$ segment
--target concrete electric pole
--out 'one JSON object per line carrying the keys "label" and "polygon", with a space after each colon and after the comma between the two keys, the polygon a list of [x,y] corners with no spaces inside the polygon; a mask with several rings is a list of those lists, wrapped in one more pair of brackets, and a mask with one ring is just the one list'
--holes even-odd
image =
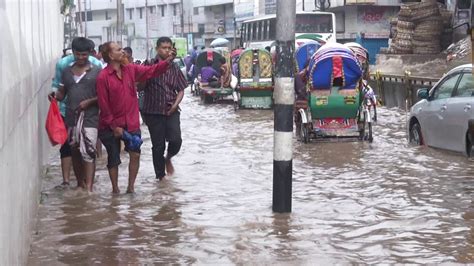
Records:
{"label": "concrete electric pole", "polygon": [[184,37],[184,13],[183,0],[181,0],[180,3],[180,16],[181,32],[181,37]]}
{"label": "concrete electric pole", "polygon": [[116,37],[118,45],[122,45],[122,15],[121,11],[122,5],[122,0],[117,0],[117,18],[116,27],[117,37]]}
{"label": "concrete electric pole", "polygon": [[78,36],[84,36],[83,33],[84,33],[83,31],[82,18],[81,1],[82,0],[79,0],[78,3],[79,19],[79,28],[80,34],[79,32]]}
{"label": "concrete electric pole", "polygon": [[276,25],[277,53],[275,65],[276,69],[274,96],[275,103],[274,108],[274,150],[273,173],[273,202],[272,207],[273,211],[278,213],[291,212],[292,192],[292,151],[293,131],[294,93],[294,62],[295,30],[296,8],[296,1],[285,1],[281,0],[277,2]]}
{"label": "concrete electric pole", "polygon": [[146,31],[146,60],[148,60],[149,56],[149,27],[148,10],[148,0],[146,0],[145,3],[145,17],[146,23],[145,27]]}
{"label": "concrete electric pole", "polygon": [[[85,18],[84,22],[85,28],[85,37],[88,38],[87,23],[88,19],[88,15],[87,0],[84,0],[84,8]],[[91,8],[90,5],[89,8]]]}
{"label": "concrete electric pole", "polygon": [[[474,66],[474,3],[471,3],[471,26],[470,30],[471,40],[471,49],[472,59],[472,63]],[[473,73],[474,76],[474,67],[472,71]]]}

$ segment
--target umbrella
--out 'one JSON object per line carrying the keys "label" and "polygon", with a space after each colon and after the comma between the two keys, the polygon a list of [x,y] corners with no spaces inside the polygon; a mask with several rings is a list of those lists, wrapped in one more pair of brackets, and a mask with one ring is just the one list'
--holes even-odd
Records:
{"label": "umbrella", "polygon": [[242,52],[244,50],[240,48],[238,49],[237,49],[231,52],[231,57],[239,56]]}
{"label": "umbrella", "polygon": [[227,45],[230,41],[224,38],[218,38],[214,40],[209,44],[213,47],[216,47],[223,46]]}

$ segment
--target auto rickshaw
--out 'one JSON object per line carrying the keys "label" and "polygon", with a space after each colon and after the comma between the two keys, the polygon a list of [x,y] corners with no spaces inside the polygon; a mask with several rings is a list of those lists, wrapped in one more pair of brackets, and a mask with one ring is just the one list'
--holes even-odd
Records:
{"label": "auto rickshaw", "polygon": [[237,98],[239,108],[264,109],[270,109],[273,105],[273,80],[272,61],[270,52],[264,49],[247,49],[240,53],[238,64],[238,75]]}
{"label": "auto rickshaw", "polygon": [[299,128],[302,141],[306,143],[313,139],[324,139],[328,138],[340,140],[345,139],[357,139],[364,140],[365,131],[359,127],[359,123],[361,111],[361,91],[359,87],[362,77],[362,69],[356,57],[352,51],[344,45],[336,43],[328,43],[320,47],[311,58],[306,69],[304,77],[308,94],[307,99],[308,103],[306,108],[302,108],[298,110],[299,118]]}
{"label": "auto rickshaw", "polygon": [[220,99],[222,99],[232,94],[234,90],[230,87],[223,88],[219,87],[214,88],[209,85],[211,84],[201,81],[201,69],[208,65],[208,61],[212,63],[212,67],[220,74],[221,63],[220,62],[222,58],[225,59],[224,55],[221,55],[222,51],[217,51],[214,49],[209,49],[202,52],[197,56],[196,63],[197,82],[196,87],[198,96],[200,94],[201,100],[205,103],[212,103]]}

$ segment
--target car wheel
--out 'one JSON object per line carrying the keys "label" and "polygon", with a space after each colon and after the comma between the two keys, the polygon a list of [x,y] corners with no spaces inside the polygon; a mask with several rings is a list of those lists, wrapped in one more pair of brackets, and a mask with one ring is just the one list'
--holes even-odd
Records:
{"label": "car wheel", "polygon": [[409,134],[409,141],[411,144],[418,145],[423,145],[423,139],[421,131],[421,127],[419,123],[417,122],[416,122],[411,126]]}

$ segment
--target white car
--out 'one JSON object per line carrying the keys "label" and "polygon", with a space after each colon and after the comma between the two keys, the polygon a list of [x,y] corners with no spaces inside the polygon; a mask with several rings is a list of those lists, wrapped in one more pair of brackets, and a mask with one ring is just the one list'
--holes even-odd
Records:
{"label": "white car", "polygon": [[451,70],[438,81],[430,90],[426,89],[419,89],[417,95],[421,100],[411,107],[409,125],[409,139],[410,143],[429,146],[464,153],[470,157],[474,138],[474,113],[473,109],[474,103],[474,79],[472,74],[473,64],[466,64],[455,68]]}

